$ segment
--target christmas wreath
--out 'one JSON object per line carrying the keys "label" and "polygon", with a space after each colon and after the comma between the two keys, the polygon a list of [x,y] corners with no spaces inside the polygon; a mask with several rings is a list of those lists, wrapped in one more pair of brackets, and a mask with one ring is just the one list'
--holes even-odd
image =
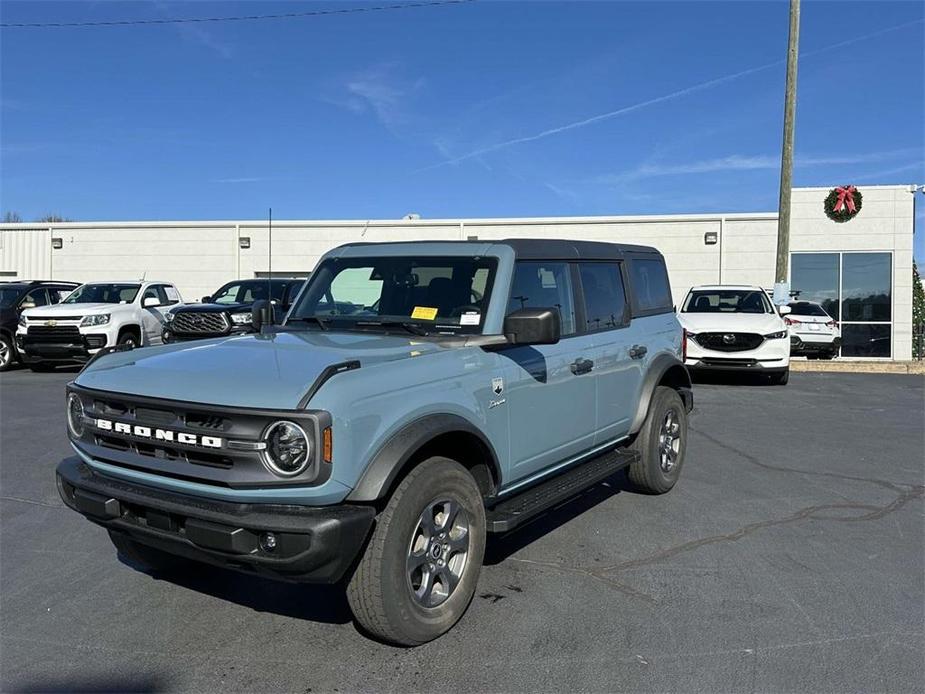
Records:
{"label": "christmas wreath", "polygon": [[824,209],[827,216],[834,221],[840,223],[849,221],[857,215],[862,206],[863,195],[854,186],[848,185],[840,187],[833,188],[826,197],[824,203]]}

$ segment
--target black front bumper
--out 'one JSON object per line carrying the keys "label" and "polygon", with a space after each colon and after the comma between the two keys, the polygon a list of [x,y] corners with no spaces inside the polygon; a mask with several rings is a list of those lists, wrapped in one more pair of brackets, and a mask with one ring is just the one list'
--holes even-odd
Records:
{"label": "black front bumper", "polygon": [[21,337],[17,338],[17,349],[24,362],[28,363],[41,362],[87,362],[91,357],[90,349],[103,348],[106,344],[106,337],[102,336],[92,336],[94,340],[93,345],[89,344],[86,338],[82,338],[78,341],[66,342],[56,342],[36,341]]}
{"label": "black front bumper", "polygon": [[[326,507],[307,507],[299,505],[235,503],[190,496],[144,486],[100,475],[78,457],[62,460],[57,469],[57,486],[64,503],[106,529],[123,533],[138,542],[169,553],[228,568],[298,582],[333,583],[342,577],[363,547],[374,520],[375,511],[372,507],[344,504]],[[270,552],[261,540],[267,532],[273,534],[277,546]]]}

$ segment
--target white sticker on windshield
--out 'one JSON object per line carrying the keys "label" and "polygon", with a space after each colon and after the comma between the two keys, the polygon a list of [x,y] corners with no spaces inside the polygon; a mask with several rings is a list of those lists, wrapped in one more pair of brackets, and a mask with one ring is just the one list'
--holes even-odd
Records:
{"label": "white sticker on windshield", "polygon": [[480,321],[480,313],[476,312],[466,312],[460,316],[460,325],[478,325]]}
{"label": "white sticker on windshield", "polygon": [[179,301],[180,297],[178,292],[176,288],[168,285],[164,289],[168,300],[173,301]]}

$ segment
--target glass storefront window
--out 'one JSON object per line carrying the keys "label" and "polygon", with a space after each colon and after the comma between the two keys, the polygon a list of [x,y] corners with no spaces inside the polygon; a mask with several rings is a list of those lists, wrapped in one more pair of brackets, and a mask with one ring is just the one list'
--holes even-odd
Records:
{"label": "glass storefront window", "polygon": [[827,313],[838,321],[839,317],[839,253],[794,253],[792,257],[791,270],[791,290],[799,293],[796,298],[803,301],[810,301],[821,304]]}
{"label": "glass storefront window", "polygon": [[844,321],[879,322],[889,322],[891,318],[891,258],[889,253],[844,253],[842,263],[843,270],[842,291],[842,315]]}
{"label": "glass storefront window", "polygon": [[855,357],[870,358],[874,357],[889,358],[891,354],[891,324],[842,324],[842,337],[843,341],[841,355],[847,357]]}
{"label": "glass storefront window", "polygon": [[791,255],[791,291],[799,293],[797,299],[820,303],[827,313],[840,322],[842,337],[841,355],[847,357],[872,358],[891,358],[892,314],[892,254],[887,252],[837,252],[833,253],[795,253]]}

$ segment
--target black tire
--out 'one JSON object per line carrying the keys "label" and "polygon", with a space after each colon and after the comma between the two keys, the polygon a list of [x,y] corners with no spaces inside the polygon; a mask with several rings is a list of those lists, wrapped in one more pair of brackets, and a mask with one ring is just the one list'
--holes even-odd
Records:
{"label": "black tire", "polygon": [[[378,517],[371,539],[347,587],[347,596],[353,615],[361,627],[375,637],[394,644],[412,646],[430,641],[450,630],[465,612],[474,594],[485,550],[486,522],[482,495],[473,477],[462,465],[448,458],[432,457],[415,467],[401,482]],[[436,565],[437,559],[428,565],[441,576],[454,565],[459,569],[458,582],[437,605],[427,607],[415,595],[415,579],[418,569],[408,570],[417,557],[421,572],[420,590],[440,600],[438,585],[445,588],[450,584],[431,579],[432,592],[426,591],[424,573],[440,530],[442,516],[436,513],[440,500],[453,500],[461,508],[456,519],[464,518],[468,525],[466,553],[442,550],[445,564]],[[434,523],[433,543],[426,541],[426,535],[418,535],[422,520],[429,513]],[[464,540],[457,528],[448,532],[459,544]],[[412,553],[422,536],[425,538],[422,550]]]}
{"label": "black tire", "polygon": [[17,354],[12,339],[6,335],[0,334],[0,372],[10,369],[17,362]]}
{"label": "black tire", "polygon": [[132,330],[125,330],[119,334],[117,342],[120,345],[131,344],[134,349],[140,346],[140,341],[137,335]]}
{"label": "black tire", "polygon": [[[688,425],[687,412],[679,393],[670,387],[658,386],[655,391],[649,405],[648,413],[642,427],[629,448],[639,453],[639,459],[630,465],[627,471],[628,478],[637,491],[650,494],[661,494],[671,490],[679,478],[686,452]],[[672,444],[673,458],[668,456],[662,446],[664,429],[668,421],[669,412],[672,416],[672,431],[676,432],[678,444],[676,450]]]}
{"label": "black tire", "polygon": [[185,558],[170,554],[139,543],[122,533],[109,530],[109,537],[116,549],[119,557],[140,568],[146,568],[158,572],[168,573],[188,566],[190,562]]}
{"label": "black tire", "polygon": [[770,375],[770,384],[775,385],[781,386],[786,385],[789,381],[789,376],[790,372],[789,367],[782,372],[777,373]]}

